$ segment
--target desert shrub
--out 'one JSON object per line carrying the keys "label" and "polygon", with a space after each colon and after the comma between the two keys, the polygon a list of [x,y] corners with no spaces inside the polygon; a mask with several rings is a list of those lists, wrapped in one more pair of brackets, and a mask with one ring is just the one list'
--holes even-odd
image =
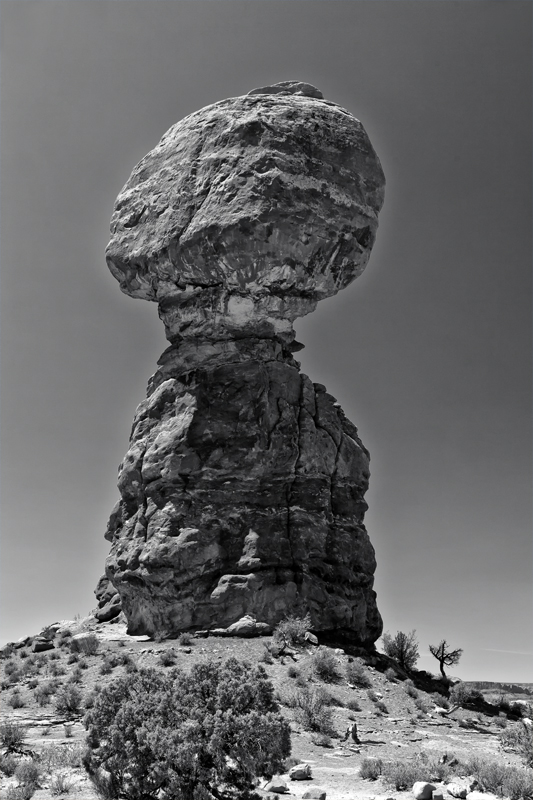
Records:
{"label": "desert shrub", "polygon": [[360,777],[367,780],[376,780],[381,776],[383,767],[383,761],[379,758],[363,758],[360,768]]}
{"label": "desert shrub", "polygon": [[505,717],[499,716],[495,717],[492,721],[495,726],[503,729],[507,727],[507,720]]}
{"label": "desert shrub", "polygon": [[13,709],[23,708],[26,704],[25,701],[21,696],[18,690],[15,690],[8,699],[7,702]]}
{"label": "desert shrub", "polygon": [[346,708],[347,708],[352,711],[357,712],[361,711],[361,707],[359,703],[356,699],[349,699],[346,704]]}
{"label": "desert shrub", "polygon": [[74,782],[67,772],[57,772],[52,778],[50,782],[50,791],[53,796],[59,796],[65,794],[69,794],[71,789],[75,786]]}
{"label": "desert shrub", "polygon": [[332,715],[330,707],[330,695],[324,691],[322,687],[302,687],[292,694],[287,704],[294,709],[296,720],[301,724],[304,729],[312,732],[321,733],[328,735],[332,733]]}
{"label": "desert shrub", "polygon": [[159,662],[161,665],[166,667],[175,665],[176,661],[176,654],[174,649],[170,648],[170,649],[162,651],[159,657]]}
{"label": "desert shrub", "polygon": [[368,688],[371,684],[367,671],[360,661],[354,661],[352,662],[348,662],[345,669],[345,676],[348,683],[359,688]]}
{"label": "desert shrub", "polygon": [[109,772],[118,795],[134,800],[148,800],[164,793],[169,797],[179,796],[186,799],[211,796],[221,783],[231,788],[233,797],[245,797],[256,776],[270,777],[282,768],[284,758],[290,753],[290,726],[281,716],[273,696],[273,688],[261,666],[254,667],[231,658],[223,664],[197,663],[188,675],[178,668],[166,675],[154,669],[141,669],[135,675],[121,677],[102,689],[86,717],[88,751],[83,762],[91,778],[100,775],[99,767]]}
{"label": "desert shrub", "polygon": [[50,665],[50,673],[53,677],[57,677],[64,676],[66,673],[66,669],[62,666],[58,664],[54,663]]}
{"label": "desert shrub", "polygon": [[75,652],[70,654],[67,660],[67,664],[73,664],[78,662],[80,657],[79,653]]}
{"label": "desert shrub", "polygon": [[76,668],[72,673],[69,678],[69,683],[78,684],[82,683],[83,675],[83,671],[78,668]]}
{"label": "desert shrub", "polygon": [[312,668],[317,678],[325,682],[334,682],[340,678],[339,670],[337,661],[334,655],[326,648],[321,647],[311,656],[311,662]]}
{"label": "desert shrub", "polygon": [[15,776],[19,783],[31,785],[37,787],[39,783],[41,772],[39,765],[32,759],[28,760],[25,759],[19,763],[15,770]]}
{"label": "desert shrub", "polygon": [[33,678],[28,681],[28,688],[32,689],[32,690],[36,688],[39,684],[39,680],[37,678]]}
{"label": "desert shrub", "polygon": [[6,754],[0,753],[0,770],[5,776],[10,777],[14,775],[18,762],[16,758],[10,753]]}
{"label": "desert shrub", "polygon": [[414,701],[414,704],[418,710],[424,713],[427,713],[429,708],[427,701],[424,698],[420,697],[416,697]]}
{"label": "desert shrub", "polygon": [[83,697],[81,692],[75,685],[66,685],[57,693],[55,701],[55,706],[57,713],[64,715],[71,716],[80,713]]}
{"label": "desert shrub", "polygon": [[58,660],[62,657],[61,656],[57,651],[53,650],[49,652],[49,660],[54,661]]}
{"label": "desert shrub", "polygon": [[7,721],[9,722],[0,723],[0,742],[7,752],[10,753],[18,751],[22,746],[27,734],[25,726],[19,723]]}
{"label": "desert shrub", "polygon": [[376,704],[375,704],[377,709],[383,713],[388,713],[388,709],[384,701],[380,700],[377,700]]}
{"label": "desert shrub", "polygon": [[523,722],[510,724],[500,735],[500,744],[505,749],[511,750],[523,758],[525,765],[529,767],[533,767],[533,728]]}
{"label": "desert shrub", "polygon": [[443,695],[438,692],[434,692],[431,696],[434,703],[442,708],[449,709],[449,702],[447,698]]}
{"label": "desert shrub", "polygon": [[13,785],[13,784],[8,787],[5,796],[5,800],[31,800],[31,799],[35,793],[37,787],[30,784]]}
{"label": "desert shrub", "polygon": [[290,646],[297,646],[305,643],[305,635],[311,626],[311,619],[308,613],[304,617],[288,616],[283,620],[279,622],[274,631],[274,640],[283,642]]}
{"label": "desert shrub", "polygon": [[472,689],[463,682],[460,681],[453,686],[449,695],[449,701],[452,706],[452,711],[456,710],[469,704],[476,700],[480,695],[479,691]]}
{"label": "desert shrub", "polygon": [[414,782],[425,779],[425,770],[421,765],[411,761],[392,761],[383,763],[382,776],[386,783],[394,786],[397,791],[404,791],[411,788]]}
{"label": "desert shrub", "polygon": [[27,659],[29,654],[28,653],[26,650],[22,649],[19,652],[19,658],[22,660]]}
{"label": "desert shrub", "polygon": [[127,673],[131,674],[136,672],[138,671],[138,667],[136,662],[132,659],[130,659],[125,665],[125,669]]}
{"label": "desert shrub", "polygon": [[48,745],[41,751],[40,758],[40,762],[42,767],[45,772],[50,772],[56,769],[77,768],[81,767],[84,752],[86,748],[84,743],[78,742],[66,745],[52,744]]}
{"label": "desert shrub", "polygon": [[16,662],[12,660],[8,660],[4,665],[4,671],[6,675],[9,675],[16,671],[17,671],[18,667]]}
{"label": "desert shrub", "polygon": [[290,665],[287,670],[287,676],[290,678],[295,678],[299,677],[300,673],[300,671],[294,665]]}
{"label": "desert shrub", "polygon": [[84,653],[86,655],[94,655],[98,652],[99,646],[99,641],[96,635],[90,634],[79,639],[72,639],[70,644],[72,652]]}
{"label": "desert shrub", "polygon": [[258,661],[262,663],[268,664],[272,664],[273,662],[273,658],[271,653],[269,649],[265,646],[263,646],[263,649],[261,653],[258,658]]}
{"label": "desert shrub", "polygon": [[99,671],[101,675],[106,675],[111,673],[113,668],[109,662],[105,658],[101,665]]}
{"label": "desert shrub", "polygon": [[181,633],[178,639],[178,644],[181,646],[190,646],[193,642],[193,640],[190,634],[186,632],[182,632],[184,633]]}
{"label": "desert shrub", "polygon": [[522,800],[525,798],[533,798],[533,772],[529,769],[522,769],[514,767],[507,767],[503,778],[502,791],[503,796],[511,799],[509,800]]}
{"label": "desert shrub", "polygon": [[334,744],[330,736],[320,733],[315,733],[311,735],[311,739],[312,743],[318,746],[326,748],[333,748]]}
{"label": "desert shrub", "polygon": [[391,668],[389,668],[384,672],[385,676],[388,680],[392,682],[396,682],[396,678],[397,676],[395,670]]}
{"label": "desert shrub", "polygon": [[373,689],[368,689],[367,694],[368,698],[373,702],[378,702],[379,698]]}
{"label": "desert shrub", "polygon": [[408,672],[413,669],[419,657],[418,644],[416,637],[416,633],[414,630],[407,634],[400,631],[393,637],[388,633],[384,633],[382,638],[384,653],[398,663],[401,668]]}
{"label": "desert shrub", "polygon": [[49,682],[43,683],[37,686],[34,691],[34,696],[36,700],[40,706],[44,706],[48,704],[50,700],[51,695],[53,695],[55,690],[54,685],[50,680]]}

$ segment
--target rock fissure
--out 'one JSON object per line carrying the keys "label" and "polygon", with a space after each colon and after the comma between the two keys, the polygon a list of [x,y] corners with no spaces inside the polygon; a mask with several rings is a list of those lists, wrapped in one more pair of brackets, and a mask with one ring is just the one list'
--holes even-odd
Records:
{"label": "rock fissure", "polygon": [[133,421],[129,449],[119,469],[120,500],[111,515],[106,534],[112,545],[98,590],[100,619],[124,610],[130,634],[174,635],[183,630],[227,627],[247,614],[271,626],[288,614],[310,614],[314,631],[370,647],[382,631],[373,588],[374,552],[363,525],[370,459],[354,425],[347,420],[335,398],[304,375],[292,354],[303,346],[294,339],[293,320],[313,311],[320,299],[334,295],[361,274],[369,259],[383,197],[384,178],[378,159],[360,122],[308,84],[291,81],[208,106],[175,124],[136,168],[116,201],[106,259],[126,295],[155,301],[170,345],[163,354]]}

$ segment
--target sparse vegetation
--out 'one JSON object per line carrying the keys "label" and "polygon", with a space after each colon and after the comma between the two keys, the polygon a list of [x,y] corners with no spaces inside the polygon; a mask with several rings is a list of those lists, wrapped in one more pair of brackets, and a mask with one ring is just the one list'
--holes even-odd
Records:
{"label": "sparse vegetation", "polygon": [[380,712],[384,713],[388,713],[388,709],[384,701],[378,699],[375,705],[375,706]]}
{"label": "sparse vegetation", "polygon": [[386,783],[393,786],[398,791],[404,791],[411,788],[414,782],[426,779],[425,770],[420,764],[413,761],[397,760],[385,762],[382,769],[382,776]]}
{"label": "sparse vegetation", "polygon": [[184,633],[181,633],[178,639],[178,644],[181,646],[188,646],[192,645],[193,641],[193,640],[190,634],[186,632],[182,632]]}
{"label": "sparse vegetation", "polygon": [[384,674],[388,681],[392,682],[396,682],[397,675],[396,674],[395,670],[391,668],[388,668],[385,672]]}
{"label": "sparse vegetation", "polygon": [[357,712],[361,711],[361,707],[359,703],[356,699],[350,699],[346,704],[347,708],[352,711]]}
{"label": "sparse vegetation", "polygon": [[403,682],[403,687],[406,693],[412,698],[418,698],[419,694],[412,680],[408,679]]}
{"label": "sparse vegetation", "polygon": [[176,654],[173,648],[162,651],[159,657],[159,662],[162,666],[166,667],[170,666],[174,666],[176,662]]}
{"label": "sparse vegetation", "polygon": [[11,784],[7,789],[5,796],[5,800],[31,800],[31,799],[35,793],[37,787],[29,784],[23,784],[15,785]]}
{"label": "sparse vegetation", "polygon": [[510,725],[500,734],[500,743],[503,748],[517,753],[523,759],[526,766],[533,767],[533,727],[521,721]]}
{"label": "sparse vegetation", "polygon": [[418,644],[415,629],[407,634],[401,631],[396,633],[393,638],[389,633],[384,633],[382,637],[384,653],[397,662],[402,669],[409,673],[414,668],[419,657]]}
{"label": "sparse vegetation", "polygon": [[14,775],[18,762],[16,758],[10,753],[6,754],[0,753],[0,770],[6,777],[10,777]]}
{"label": "sparse vegetation", "polygon": [[334,747],[333,741],[330,736],[320,733],[315,733],[311,735],[311,739],[312,743],[319,747],[330,748]]}
{"label": "sparse vegetation", "polygon": [[6,702],[14,709],[23,708],[26,704],[25,701],[21,696],[18,690],[14,690]]}
{"label": "sparse vegetation", "polygon": [[19,763],[15,770],[15,778],[22,784],[33,786],[37,788],[39,784],[41,773],[39,765],[32,759],[25,759]]}

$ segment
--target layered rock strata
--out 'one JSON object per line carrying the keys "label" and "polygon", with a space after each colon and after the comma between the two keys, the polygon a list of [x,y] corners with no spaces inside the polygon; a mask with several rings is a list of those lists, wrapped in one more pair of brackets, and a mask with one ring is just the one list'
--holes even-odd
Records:
{"label": "layered rock strata", "polygon": [[384,178],[379,161],[360,122],[307,83],[286,82],[206,107],[176,124],[134,170],[116,202],[106,260],[125,294],[157,302],[170,347],[165,351],[134,418],[129,450],[119,470],[120,501],[112,513],[106,536],[112,543],[100,596],[118,614],[117,590],[130,632],[171,635],[186,629],[226,627],[247,614],[271,626],[288,614],[311,614],[313,631],[337,634],[362,645],[373,643],[382,631],[372,586],[376,559],[363,523],[370,456],[334,398],[298,370],[293,320],[312,311],[319,299],[333,295],[361,273],[368,260],[383,199]]}

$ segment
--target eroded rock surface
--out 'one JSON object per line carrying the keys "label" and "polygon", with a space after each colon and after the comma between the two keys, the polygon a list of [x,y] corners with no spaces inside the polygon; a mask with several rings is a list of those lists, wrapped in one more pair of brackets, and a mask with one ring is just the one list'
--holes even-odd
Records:
{"label": "eroded rock surface", "polygon": [[[173,634],[184,629],[226,627],[248,614],[271,626],[289,613],[311,614],[313,631],[332,632],[365,645],[379,637],[382,628],[373,590],[374,552],[363,524],[370,458],[356,431],[332,396],[300,372],[292,353],[302,346],[294,341],[293,320],[315,309],[317,301],[348,285],[365,268],[375,236],[384,183],[381,167],[361,123],[308,84],[287,82],[209,106],[177,123],[135,169],[116,202],[107,257],[109,267],[127,295],[156,301],[170,343],[135,415],[129,449],[119,471],[120,500],[112,514],[106,536],[112,543],[105,573],[118,592],[132,634]],[[112,601],[112,587],[101,587],[102,600]]]}

